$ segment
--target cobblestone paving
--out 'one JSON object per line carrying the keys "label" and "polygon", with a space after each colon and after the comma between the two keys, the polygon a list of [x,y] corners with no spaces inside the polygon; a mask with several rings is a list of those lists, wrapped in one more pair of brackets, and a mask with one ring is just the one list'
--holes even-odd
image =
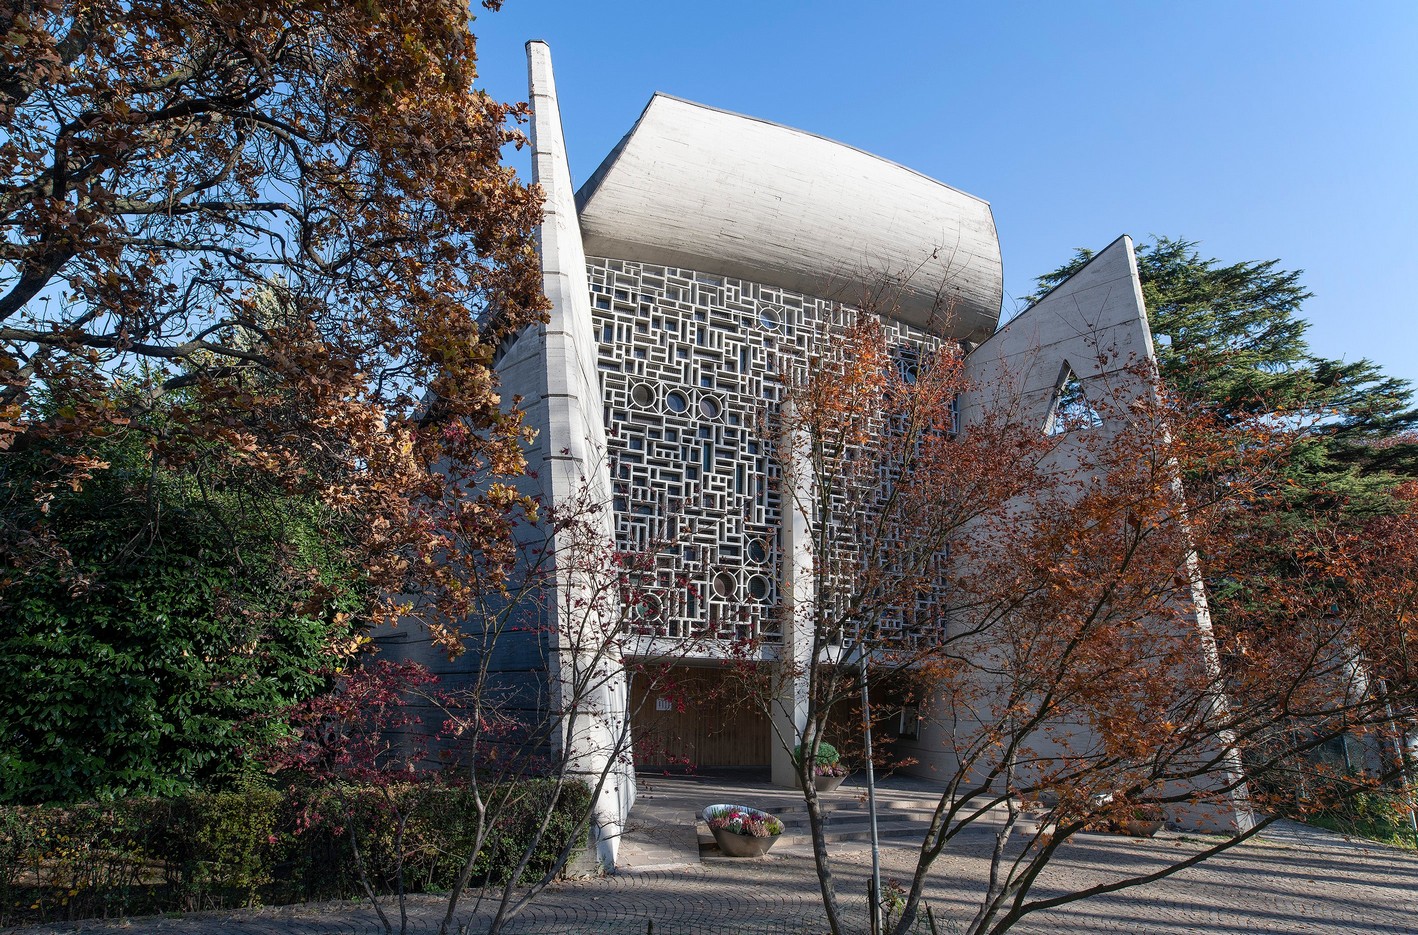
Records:
{"label": "cobblestone paving", "polygon": [[[1358,847],[1330,834],[1299,832],[1252,844],[1147,886],[1091,899],[1026,918],[1014,931],[1036,935],[1080,935],[1103,932],[1152,933],[1296,933],[1404,935],[1418,934],[1418,856],[1382,847]],[[811,858],[800,854],[770,856],[759,861],[714,861],[692,869],[623,874],[602,879],[567,882],[548,891],[507,929],[520,935],[642,935],[652,921],[655,935],[690,933],[783,933],[807,935],[824,931]],[[303,935],[307,933],[377,933],[381,927],[369,907],[350,902],[22,929],[27,934],[70,932],[139,935],[182,932],[203,935]],[[1120,872],[1140,873],[1196,850],[1198,842],[1173,835],[1150,840],[1083,835],[1057,858],[1036,896],[1085,886]],[[987,836],[981,834],[958,854],[940,859],[927,895],[943,933],[957,931],[984,874]],[[852,915],[860,920],[870,856],[864,847],[839,848],[836,869]],[[433,896],[411,899],[411,932],[436,932],[443,902]],[[897,845],[884,850],[884,877],[905,882],[913,859],[909,848]],[[488,904],[477,907],[465,902],[470,931],[479,932],[491,916]]]}

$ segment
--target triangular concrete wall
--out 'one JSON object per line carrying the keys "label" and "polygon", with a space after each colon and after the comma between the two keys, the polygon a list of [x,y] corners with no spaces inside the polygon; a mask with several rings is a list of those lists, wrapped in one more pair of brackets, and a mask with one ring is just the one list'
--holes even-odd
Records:
{"label": "triangular concrete wall", "polygon": [[1093,257],[1082,269],[1007,323],[966,357],[966,375],[975,390],[962,405],[967,424],[971,416],[987,410],[1014,409],[1045,426],[1051,410],[1061,368],[1067,362],[1091,393],[1146,394],[1153,392],[1151,383],[1137,378],[1138,371],[1155,365],[1155,356],[1130,236],[1123,235]]}
{"label": "triangular concrete wall", "polygon": [[[966,357],[966,374],[972,389],[961,405],[965,426],[985,413],[1006,411],[1048,433],[1058,394],[1060,377],[1068,367],[1080,381],[1089,404],[1103,413],[1102,424],[1086,430],[1090,444],[1106,440],[1120,427],[1115,421],[1134,400],[1156,397],[1158,385],[1156,358],[1131,238],[1123,235],[1093,257],[1084,267],[1009,322]],[[1191,580],[1190,597],[1180,616],[1194,640],[1199,663],[1219,679],[1219,667],[1207,599],[1194,553],[1190,555],[1185,572]],[[1203,831],[1243,831],[1253,821],[1243,788],[1219,805],[1176,809],[1169,819],[1180,825]],[[1087,448],[1082,431],[1076,436],[1062,435],[1048,462],[1049,468],[1066,473],[1079,470],[1080,453]],[[1239,759],[1222,736],[1219,745],[1211,753],[1230,766],[1198,781],[1208,789],[1240,778]],[[923,750],[942,738],[922,736]],[[943,723],[925,735],[950,730]],[[1082,741],[1088,728],[1078,725]],[[1218,694],[1216,705],[1225,705]]]}

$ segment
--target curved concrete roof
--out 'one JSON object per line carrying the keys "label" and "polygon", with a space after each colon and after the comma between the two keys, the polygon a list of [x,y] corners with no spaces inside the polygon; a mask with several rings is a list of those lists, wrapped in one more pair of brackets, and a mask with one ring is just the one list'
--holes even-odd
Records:
{"label": "curved concrete roof", "polygon": [[938,333],[980,340],[992,333],[998,322],[1002,296],[1002,271],[997,235],[989,204],[901,166],[846,145],[791,128],[656,93],[637,122],[576,195],[586,254],[673,266],[769,284],[854,305],[869,304],[905,322]]}

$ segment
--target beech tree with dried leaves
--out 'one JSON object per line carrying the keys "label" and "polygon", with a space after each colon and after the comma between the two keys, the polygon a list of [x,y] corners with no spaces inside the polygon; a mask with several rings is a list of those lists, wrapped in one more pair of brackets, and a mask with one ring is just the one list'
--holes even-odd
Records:
{"label": "beech tree with dried leaves", "polygon": [[[501,403],[491,362],[498,343],[540,317],[546,305],[533,240],[541,197],[500,161],[504,146],[520,144],[524,105],[498,103],[478,88],[470,11],[461,0],[232,0],[21,0],[0,11],[0,507],[0,613],[24,597],[28,573],[39,570],[80,599],[105,576],[75,563],[53,514],[110,464],[104,453],[121,437],[152,474],[191,486],[219,540],[226,508],[289,500],[312,512],[324,537],[367,600],[354,608],[312,577],[298,550],[275,549],[263,593],[289,586],[286,606],[230,606],[233,627],[294,615],[331,620],[332,632],[357,633],[415,614],[451,654],[460,651],[457,626],[469,603],[467,577],[439,559],[455,536],[483,562],[478,587],[497,590],[514,561],[511,528],[534,507],[506,482],[523,473],[521,417]],[[138,469],[127,489],[147,527],[117,552],[125,562],[163,540],[166,517]],[[241,564],[241,543],[228,536],[231,567]],[[349,655],[360,641],[340,640],[337,652]]]}

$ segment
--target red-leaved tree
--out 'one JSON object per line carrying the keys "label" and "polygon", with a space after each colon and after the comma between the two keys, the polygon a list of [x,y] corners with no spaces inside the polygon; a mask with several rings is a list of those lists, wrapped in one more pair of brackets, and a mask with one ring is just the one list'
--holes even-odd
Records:
{"label": "red-leaved tree", "polygon": [[[1306,544],[1295,574],[1270,580],[1264,600],[1211,619],[1204,583],[1245,577],[1295,526],[1266,520],[1287,509],[1280,471],[1299,427],[1172,406],[1147,362],[1117,362],[1100,348],[1104,374],[1051,416],[1021,401],[974,407],[961,422],[958,399],[987,397],[966,379],[961,354],[948,346],[906,368],[874,319],[867,316],[831,339],[789,390],[779,456],[807,537],[797,561],[813,583],[791,608],[782,666],[757,672],[764,709],[791,703],[793,681],[806,684],[804,742],[798,762],[829,928],[845,930],[813,773],[819,746],[835,729],[837,743],[872,696],[906,680],[915,685],[923,719],[919,741],[896,749],[931,766],[942,788],[893,930],[903,934],[914,925],[932,866],[972,828],[987,828],[995,839],[975,910],[958,921],[963,932],[1001,933],[1028,915],[1075,900],[1149,882],[1238,845],[1272,822],[1394,780],[1402,769],[1393,742],[1414,719],[1418,698],[1412,570],[1418,518],[1411,509],[1376,522],[1365,535]],[[1075,834],[1155,818],[1231,832],[1158,870],[1058,892],[1049,872],[1051,861]],[[1371,754],[1362,771],[1342,776],[1319,753],[1345,738],[1366,743]],[[1288,792],[1302,775],[1314,781],[1316,795],[1300,803]]]}
{"label": "red-leaved tree", "polygon": [[[470,606],[469,588],[497,592],[515,561],[512,529],[532,503],[506,483],[524,472],[521,416],[501,399],[492,362],[499,343],[541,317],[546,306],[533,240],[541,195],[501,162],[504,146],[520,144],[524,105],[499,103],[478,88],[470,9],[460,0],[349,3],[324,0],[23,0],[0,9],[0,583],[0,614],[27,598],[37,570],[75,601],[99,599],[107,572],[169,538],[168,502],[195,503],[205,548],[223,548],[238,583],[214,612],[256,653],[282,619],[327,621],[329,657],[350,657],[371,628],[396,624],[415,607],[444,652],[460,652],[457,624]],[[123,491],[146,524],[125,545],[76,558],[55,505],[111,467],[113,450],[126,458]],[[255,514],[267,517],[268,563],[245,565]],[[477,580],[441,560],[456,546],[482,561]],[[316,551],[349,578],[332,587],[305,558]],[[320,538],[313,547],[283,548],[290,535]],[[286,513],[312,518],[295,530],[279,521]],[[185,491],[181,499],[157,496],[163,484]]]}
{"label": "red-leaved tree", "polygon": [[[0,449],[52,453],[47,470],[10,480],[0,516],[0,600],[34,563],[63,566],[68,555],[45,522],[49,496],[107,468],[86,440],[128,431],[144,431],[153,465],[210,477],[253,498],[309,497],[325,506],[352,567],[362,568],[377,599],[365,623],[397,619],[410,592],[449,601],[449,584],[437,571],[438,532],[423,503],[440,501],[447,462],[483,479],[521,472],[519,417],[502,407],[490,361],[497,343],[538,317],[545,306],[532,240],[541,199],[500,162],[502,147],[522,140],[515,126],[524,106],[500,104],[478,89],[468,6],[452,0],[364,4],[300,0],[231,3],[25,0],[0,15]],[[490,552],[509,548],[501,515],[516,509],[509,491],[489,483],[469,491],[458,506]],[[160,428],[141,416],[160,399],[166,406]]]}

